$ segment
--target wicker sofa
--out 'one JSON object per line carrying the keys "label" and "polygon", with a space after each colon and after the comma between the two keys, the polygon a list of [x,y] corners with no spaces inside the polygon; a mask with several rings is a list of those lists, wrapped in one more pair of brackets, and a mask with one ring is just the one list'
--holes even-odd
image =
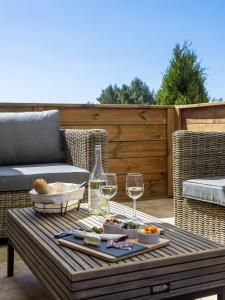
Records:
{"label": "wicker sofa", "polygon": [[177,131],[173,135],[173,173],[174,195],[175,217],[175,224],[181,228],[195,233],[222,244],[225,244],[225,206],[189,198],[183,196],[183,182],[190,179],[213,177],[221,176],[225,178],[225,132],[203,132]]}
{"label": "wicker sofa", "polygon": [[[66,163],[73,165],[77,167],[91,171],[93,165],[94,155],[94,148],[95,144],[101,144],[102,148],[102,157],[104,169],[107,170],[108,152],[108,139],[106,130],[96,129],[92,129],[88,130],[84,129],[62,129],[61,132],[63,143],[63,149],[65,153],[66,159]],[[0,238],[7,238],[7,211],[8,209],[31,206],[31,204],[28,193],[28,190],[19,190],[15,191],[8,191],[0,192]]]}

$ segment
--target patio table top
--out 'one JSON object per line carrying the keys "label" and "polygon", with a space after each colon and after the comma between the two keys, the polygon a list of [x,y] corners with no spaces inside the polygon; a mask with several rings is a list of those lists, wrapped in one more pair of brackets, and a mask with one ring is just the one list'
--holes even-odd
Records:
{"label": "patio table top", "polygon": [[[35,214],[33,208],[12,209],[8,213],[8,226],[9,238],[13,246],[33,272],[53,294],[56,299],[111,299],[115,296],[119,299],[144,299],[154,292],[153,286],[163,289],[163,283],[166,293],[158,295],[157,293],[150,299],[161,299],[206,289],[205,283],[208,282],[208,287],[213,288],[225,285],[225,247],[180,229],[142,212],[137,212],[138,216],[146,223],[156,224],[165,230],[164,236],[171,241],[168,246],[154,250],[113,263],[107,262],[99,258],[61,246],[53,235],[57,232],[73,228],[89,228],[102,225],[104,218],[99,216],[90,216],[87,211],[87,204],[82,204],[79,212],[69,212],[64,216]],[[130,217],[132,216],[132,209],[112,201],[111,208],[112,212]]]}

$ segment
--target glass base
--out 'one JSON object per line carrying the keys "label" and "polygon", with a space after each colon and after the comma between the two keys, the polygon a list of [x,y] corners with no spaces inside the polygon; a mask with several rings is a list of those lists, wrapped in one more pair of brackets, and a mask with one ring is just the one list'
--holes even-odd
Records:
{"label": "glass base", "polygon": [[93,215],[104,216],[106,215],[106,211],[101,209],[89,209],[88,212],[89,210],[89,215]]}

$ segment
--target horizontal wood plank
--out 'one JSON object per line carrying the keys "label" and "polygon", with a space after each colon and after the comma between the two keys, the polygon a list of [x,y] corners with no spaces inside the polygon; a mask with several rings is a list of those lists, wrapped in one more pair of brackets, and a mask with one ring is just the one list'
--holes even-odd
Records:
{"label": "horizontal wood plank", "polygon": [[225,124],[225,119],[223,118],[219,119],[186,119],[186,123],[189,124]]}
{"label": "horizontal wood plank", "polygon": [[85,124],[80,126],[76,125],[62,125],[62,128],[88,129],[95,128],[100,129],[104,129],[108,132],[109,136],[109,141],[166,141],[166,125],[111,125],[87,125]]}
{"label": "horizontal wood plank", "polygon": [[138,141],[136,142],[110,142],[109,145],[109,157],[112,158],[123,158],[142,157],[149,157],[153,156],[158,157],[167,156],[167,145],[166,141]]}
{"label": "horizontal wood plank", "polygon": [[162,172],[166,172],[167,170],[167,161],[165,157],[146,157],[144,158],[122,158],[110,159],[109,164],[109,169],[111,172],[115,172],[119,174],[125,174],[130,172],[135,173],[137,172],[142,173],[153,173],[153,172],[157,173]]}
{"label": "horizontal wood plank", "polygon": [[221,132],[225,131],[225,122],[224,124],[220,123],[216,124],[209,124],[211,123],[206,124],[202,123],[204,124],[200,124],[192,123],[194,124],[189,123],[188,125],[187,123],[187,130],[196,131],[221,131]]}
{"label": "horizontal wood plank", "polygon": [[133,110],[124,108],[123,110],[114,109],[112,108],[108,109],[104,108],[91,108],[93,109],[86,108],[82,108],[78,109],[74,108],[66,108],[60,109],[61,115],[61,119],[62,125],[88,124],[99,125],[106,124],[104,125],[111,124],[166,124],[167,120],[166,110],[156,109],[139,109]]}
{"label": "horizontal wood plank", "polygon": [[221,105],[223,106],[211,106],[199,107],[185,108],[181,110],[182,122],[186,119],[224,119],[225,111],[225,105]]}

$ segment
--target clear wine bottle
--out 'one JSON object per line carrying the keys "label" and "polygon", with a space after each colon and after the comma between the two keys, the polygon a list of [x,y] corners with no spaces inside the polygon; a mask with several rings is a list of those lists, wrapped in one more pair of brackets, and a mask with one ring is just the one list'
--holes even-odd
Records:
{"label": "clear wine bottle", "polygon": [[101,150],[101,145],[96,145],[95,148],[95,160],[93,168],[90,174],[89,180],[88,195],[88,205],[90,214],[99,215],[105,215],[107,206],[107,201],[103,194],[102,193],[100,187],[104,185],[106,185],[106,178],[104,174],[103,165],[102,167]]}

